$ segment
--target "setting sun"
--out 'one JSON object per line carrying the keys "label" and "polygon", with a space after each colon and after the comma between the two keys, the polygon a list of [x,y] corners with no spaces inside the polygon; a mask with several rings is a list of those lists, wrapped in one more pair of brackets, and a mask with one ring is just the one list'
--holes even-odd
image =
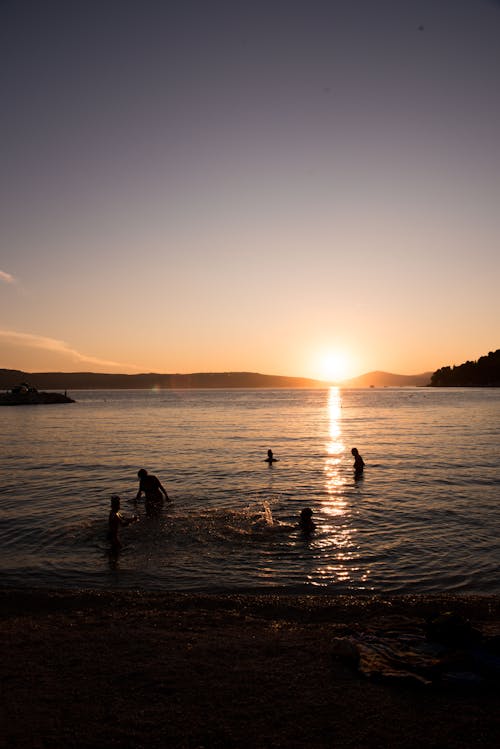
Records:
{"label": "setting sun", "polygon": [[318,377],[323,380],[336,382],[345,379],[349,376],[350,366],[349,360],[346,354],[340,351],[330,351],[319,354],[317,365]]}

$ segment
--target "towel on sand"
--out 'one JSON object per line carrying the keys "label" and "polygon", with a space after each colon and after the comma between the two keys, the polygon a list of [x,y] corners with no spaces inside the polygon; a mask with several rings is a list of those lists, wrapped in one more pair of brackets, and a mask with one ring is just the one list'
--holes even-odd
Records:
{"label": "towel on sand", "polygon": [[452,612],[446,612],[427,622],[420,629],[400,621],[399,626],[372,630],[366,630],[350,637],[334,639],[332,645],[333,655],[355,666],[360,673],[370,678],[422,684],[428,686],[435,684],[483,684],[500,680],[500,636],[486,638],[467,621]]}

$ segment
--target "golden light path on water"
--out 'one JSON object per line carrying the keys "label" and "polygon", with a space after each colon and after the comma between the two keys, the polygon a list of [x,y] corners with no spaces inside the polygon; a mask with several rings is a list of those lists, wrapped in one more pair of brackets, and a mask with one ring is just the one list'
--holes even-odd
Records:
{"label": "golden light path on water", "polygon": [[346,502],[342,492],[343,483],[340,473],[340,467],[345,447],[342,437],[341,422],[341,398],[339,388],[333,387],[329,390],[328,409],[328,427],[329,439],[326,446],[327,454],[324,469],[326,477],[326,487],[329,498],[328,504],[324,509],[330,516],[344,515],[346,510]]}
{"label": "golden light path on water", "polygon": [[[319,565],[316,572],[320,579],[325,583],[337,582],[348,583],[354,572],[359,577],[359,568],[352,565],[356,555],[356,546],[353,538],[355,530],[352,524],[352,510],[346,495],[345,461],[346,447],[342,432],[342,406],[341,393],[339,387],[330,387],[327,408],[328,437],[324,467],[326,496],[322,510],[331,521],[323,521],[321,540],[318,546],[327,553],[331,563]],[[366,582],[369,575],[369,570],[360,577]]]}

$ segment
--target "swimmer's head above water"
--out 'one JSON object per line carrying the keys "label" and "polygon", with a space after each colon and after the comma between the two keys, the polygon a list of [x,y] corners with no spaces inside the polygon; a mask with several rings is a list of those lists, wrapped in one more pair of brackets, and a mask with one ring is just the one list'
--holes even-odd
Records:
{"label": "swimmer's head above water", "polygon": [[270,465],[271,464],[278,461],[278,459],[274,457],[273,452],[271,449],[268,449],[267,454],[268,457],[265,460],[266,463],[267,461]]}
{"label": "swimmer's head above water", "polygon": [[301,530],[305,533],[310,533],[315,529],[315,524],[312,519],[313,513],[311,508],[307,507],[302,510],[300,514],[299,523]]}

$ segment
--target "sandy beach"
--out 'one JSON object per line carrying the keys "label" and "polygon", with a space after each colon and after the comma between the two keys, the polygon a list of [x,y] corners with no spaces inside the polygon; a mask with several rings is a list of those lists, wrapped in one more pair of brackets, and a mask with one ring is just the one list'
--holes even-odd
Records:
{"label": "sandy beach", "polygon": [[[3,746],[14,747],[180,747],[188,749],[218,747],[497,747],[500,728],[498,672],[465,664],[460,646],[447,650],[448,664],[433,669],[412,660],[416,643],[424,642],[425,620],[451,610],[459,622],[469,622],[482,641],[495,642],[500,633],[500,601],[497,597],[409,596],[399,598],[256,595],[202,595],[128,592],[0,590],[1,609]],[[390,658],[390,671],[385,673],[365,654],[384,652],[386,644],[399,646],[408,662]]]}

